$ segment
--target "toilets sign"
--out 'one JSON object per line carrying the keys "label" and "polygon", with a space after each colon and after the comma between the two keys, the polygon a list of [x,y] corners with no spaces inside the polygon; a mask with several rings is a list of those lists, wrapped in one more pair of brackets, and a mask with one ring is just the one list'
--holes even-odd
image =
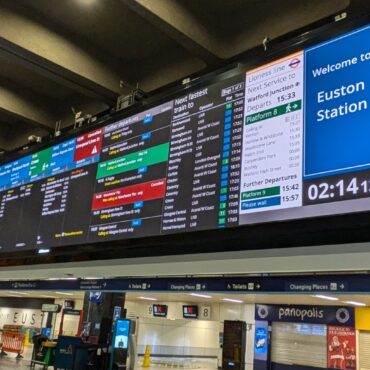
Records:
{"label": "toilets sign", "polygon": [[255,310],[255,319],[272,322],[280,321],[285,322],[311,323],[316,324],[326,324],[337,325],[354,326],[354,311],[352,307],[329,306],[287,305],[263,305],[257,304]]}

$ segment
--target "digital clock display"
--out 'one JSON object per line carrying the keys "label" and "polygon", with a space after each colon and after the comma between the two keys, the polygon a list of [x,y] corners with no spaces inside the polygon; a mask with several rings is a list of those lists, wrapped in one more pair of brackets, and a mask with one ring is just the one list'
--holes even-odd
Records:
{"label": "digital clock display", "polygon": [[306,202],[321,202],[336,201],[342,199],[344,200],[367,197],[370,195],[370,174],[368,173],[359,172],[355,177],[353,173],[343,175],[339,175],[326,178],[324,182],[322,179],[310,182],[306,189]]}

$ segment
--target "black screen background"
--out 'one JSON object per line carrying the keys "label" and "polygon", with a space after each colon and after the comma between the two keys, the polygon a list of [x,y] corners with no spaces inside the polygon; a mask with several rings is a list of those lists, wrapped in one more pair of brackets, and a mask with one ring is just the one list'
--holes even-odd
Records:
{"label": "black screen background", "polygon": [[[302,220],[296,220],[257,225],[221,230],[217,230],[157,237],[153,237],[125,240],[104,244],[104,249],[95,244],[88,244],[78,247],[74,246],[70,248],[66,247],[56,250],[54,256],[42,257],[38,256],[30,258],[34,253],[7,253],[2,260],[4,264],[24,263],[57,262],[86,259],[104,259],[122,257],[133,257],[145,255],[159,255],[230,250],[238,250],[286,247],[368,241],[370,236],[369,228],[370,216],[367,212],[358,214],[342,215]],[[355,27],[368,22],[367,20],[344,22],[334,27],[324,27],[324,31],[320,30],[285,44],[286,50],[292,51],[301,49],[302,45],[307,46]],[[16,203],[10,210],[15,219],[21,220],[24,226],[23,239],[10,237],[10,231],[15,229],[14,222],[0,223],[0,233],[2,241],[6,232],[11,243],[21,242],[26,239],[34,237],[34,231],[35,220],[31,217],[23,216],[18,212]],[[269,57],[260,53],[254,53],[250,65],[254,65],[277,57],[286,54],[284,47],[280,46],[272,51]],[[39,207],[40,198],[32,197],[27,208],[30,214]],[[12,259],[18,259],[17,263]]]}

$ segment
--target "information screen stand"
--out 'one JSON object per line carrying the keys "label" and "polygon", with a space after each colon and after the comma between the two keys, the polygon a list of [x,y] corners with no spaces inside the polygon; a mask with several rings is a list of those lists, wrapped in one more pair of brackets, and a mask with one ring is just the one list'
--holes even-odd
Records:
{"label": "information screen stand", "polygon": [[113,334],[112,343],[112,352],[110,361],[110,365],[109,370],[117,369],[126,369],[127,356],[128,350],[129,339],[131,322],[127,319],[118,319],[115,323]]}

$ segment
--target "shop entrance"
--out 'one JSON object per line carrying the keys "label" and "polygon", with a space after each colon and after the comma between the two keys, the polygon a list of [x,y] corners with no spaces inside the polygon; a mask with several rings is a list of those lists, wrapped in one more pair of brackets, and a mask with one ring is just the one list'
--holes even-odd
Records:
{"label": "shop entrance", "polygon": [[[361,331],[357,318],[362,317],[364,321],[362,325],[367,325],[370,296],[366,295],[280,294],[223,294],[202,292],[202,294],[162,293],[128,293],[126,297],[127,315],[136,321],[137,365],[141,367],[144,362],[145,349],[150,346],[152,368],[171,367],[169,368],[222,369],[238,368],[241,359],[240,368],[262,370],[306,370],[336,368],[345,369],[370,368],[369,353],[370,331]],[[226,339],[234,334],[226,329],[230,323],[240,322],[244,332],[238,343],[237,335],[233,337],[232,348],[225,348],[228,344]],[[190,305],[198,311],[197,317],[184,318],[184,312]],[[157,315],[158,306],[163,315]]]}

